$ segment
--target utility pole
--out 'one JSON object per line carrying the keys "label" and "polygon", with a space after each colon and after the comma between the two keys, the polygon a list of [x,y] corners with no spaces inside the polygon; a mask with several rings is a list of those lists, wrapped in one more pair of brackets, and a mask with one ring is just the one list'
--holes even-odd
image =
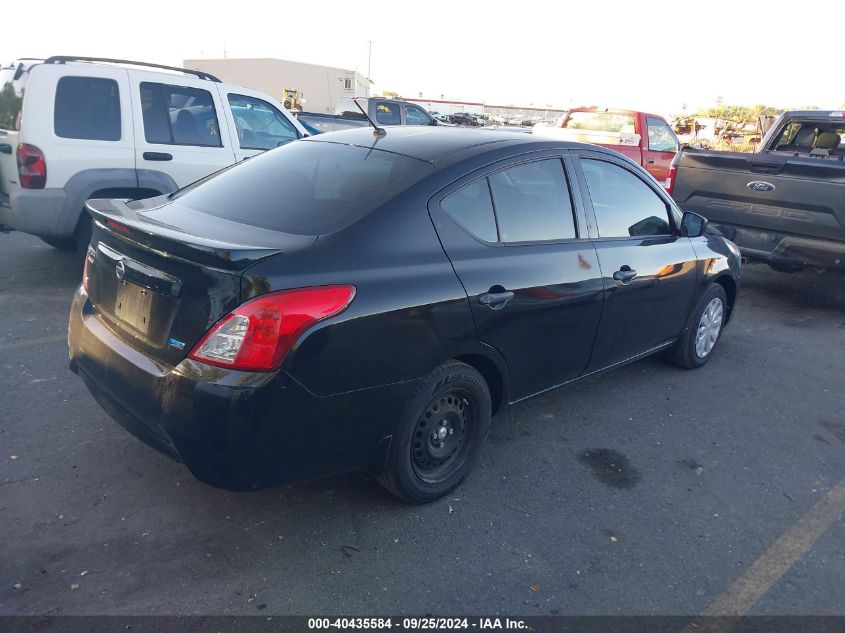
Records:
{"label": "utility pole", "polygon": [[373,41],[371,40],[365,40],[367,41],[369,45],[368,56],[368,66],[367,79],[371,81],[371,67],[372,47]]}

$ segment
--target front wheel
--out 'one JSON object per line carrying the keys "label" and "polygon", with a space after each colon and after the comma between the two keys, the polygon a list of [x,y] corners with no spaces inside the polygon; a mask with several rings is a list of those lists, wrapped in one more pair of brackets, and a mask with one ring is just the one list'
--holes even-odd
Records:
{"label": "front wheel", "polygon": [[720,337],[727,313],[727,301],[724,289],[718,284],[714,283],[705,292],[692,312],[685,331],[677,344],[671,357],[672,361],[681,366],[692,369],[704,365],[710,358]]}
{"label": "front wheel", "polygon": [[450,361],[438,367],[426,378],[409,399],[400,417],[393,437],[385,471],[376,478],[390,491],[407,502],[424,503],[436,500],[456,488],[478,462],[490,425],[492,405],[489,389],[484,379],[473,367],[457,361]]}

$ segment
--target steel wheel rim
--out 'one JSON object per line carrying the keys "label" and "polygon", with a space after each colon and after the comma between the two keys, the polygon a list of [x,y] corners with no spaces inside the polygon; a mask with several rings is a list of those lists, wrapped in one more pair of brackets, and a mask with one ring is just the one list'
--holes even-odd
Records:
{"label": "steel wheel rim", "polygon": [[722,325],[724,310],[723,303],[720,297],[715,297],[708,303],[703,312],[697,328],[695,342],[695,349],[696,355],[700,358],[704,358],[708,356],[714,347],[718,339]]}
{"label": "steel wheel rim", "polygon": [[454,389],[437,395],[429,402],[414,428],[410,448],[413,469],[418,478],[428,483],[435,484],[446,480],[458,470],[465,459],[475,425],[475,410],[468,394],[462,390]]}

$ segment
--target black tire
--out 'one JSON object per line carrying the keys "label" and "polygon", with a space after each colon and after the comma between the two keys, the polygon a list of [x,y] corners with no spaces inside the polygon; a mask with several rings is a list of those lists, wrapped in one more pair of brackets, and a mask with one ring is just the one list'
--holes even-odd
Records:
{"label": "black tire", "polygon": [[76,243],[73,237],[63,239],[55,238],[51,238],[40,236],[40,239],[52,247],[62,251],[74,251],[76,248]]}
{"label": "black tire", "polygon": [[92,237],[92,220],[87,211],[83,210],[82,214],[77,224],[73,237],[74,247],[77,252],[84,255],[86,253]]}
{"label": "black tire", "polygon": [[492,410],[489,388],[482,376],[473,367],[458,361],[448,361],[434,370],[420,385],[409,398],[400,417],[392,439],[385,471],[376,478],[390,492],[409,503],[427,503],[442,497],[457,487],[478,462],[489,430]]}
{"label": "black tire", "polygon": [[73,235],[67,238],[56,238],[40,237],[40,239],[49,245],[61,251],[75,251],[81,254],[85,254],[90,243],[92,235],[92,223],[91,218],[84,209],[79,219]]}
{"label": "black tire", "polygon": [[[680,339],[670,354],[670,360],[679,366],[691,369],[701,367],[710,359],[721,337],[727,313],[727,301],[725,292],[721,285],[713,283],[707,289],[691,313],[684,332]],[[697,348],[704,312],[717,298],[721,303],[721,315],[719,319],[719,326],[715,340],[702,356],[701,348]]]}

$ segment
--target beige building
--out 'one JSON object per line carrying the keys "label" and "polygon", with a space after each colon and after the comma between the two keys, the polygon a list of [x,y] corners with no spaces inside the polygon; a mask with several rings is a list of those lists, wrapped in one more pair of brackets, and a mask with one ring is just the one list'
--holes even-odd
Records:
{"label": "beige building", "polygon": [[283,102],[283,91],[296,91],[302,99],[302,108],[307,111],[333,114],[335,106],[341,97],[369,96],[370,81],[357,71],[271,58],[249,59],[223,58],[218,59],[188,59],[183,61],[183,67],[204,71],[216,76],[225,82],[240,85],[266,93]]}

